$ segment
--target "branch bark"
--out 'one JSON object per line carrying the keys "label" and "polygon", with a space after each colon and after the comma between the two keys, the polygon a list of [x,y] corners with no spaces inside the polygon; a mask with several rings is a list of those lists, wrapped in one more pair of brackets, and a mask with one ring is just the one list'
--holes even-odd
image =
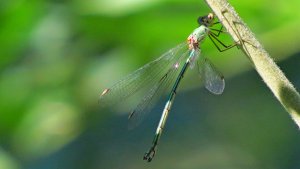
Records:
{"label": "branch bark", "polygon": [[266,84],[271,90],[275,96],[280,102],[291,116],[300,129],[300,96],[299,94],[291,83],[265,50],[255,37],[254,35],[246,25],[241,19],[231,5],[225,0],[205,0],[210,7],[231,36],[238,45],[243,52],[247,55],[256,70]]}

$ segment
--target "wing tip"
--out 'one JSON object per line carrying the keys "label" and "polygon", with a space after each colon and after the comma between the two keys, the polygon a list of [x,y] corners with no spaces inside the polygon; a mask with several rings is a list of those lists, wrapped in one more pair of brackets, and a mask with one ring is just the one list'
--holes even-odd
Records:
{"label": "wing tip", "polygon": [[129,114],[128,119],[131,119],[133,116],[135,112],[136,111],[133,111]]}
{"label": "wing tip", "polygon": [[104,89],[102,93],[100,95],[98,101],[98,103],[99,105],[102,99],[110,90],[111,89],[107,88],[105,89]]}
{"label": "wing tip", "polygon": [[224,77],[221,78],[222,82],[221,85],[220,85],[216,88],[212,88],[209,86],[205,85],[205,88],[212,93],[216,95],[220,95],[224,92],[225,86],[225,82]]}
{"label": "wing tip", "polygon": [[106,89],[105,88],[101,94],[100,93],[100,98],[106,95],[110,90],[111,89],[107,88]]}

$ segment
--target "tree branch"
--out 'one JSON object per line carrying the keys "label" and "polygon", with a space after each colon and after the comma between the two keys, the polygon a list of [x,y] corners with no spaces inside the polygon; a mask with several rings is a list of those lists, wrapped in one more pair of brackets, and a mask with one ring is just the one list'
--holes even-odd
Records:
{"label": "tree branch", "polygon": [[275,96],[280,102],[291,116],[300,129],[300,95],[289,81],[284,74],[276,64],[258,41],[250,30],[240,18],[233,8],[226,0],[206,0],[206,2],[210,7],[223,25],[227,30],[234,40],[243,51],[248,57],[252,63],[254,67],[268,87],[269,87]]}

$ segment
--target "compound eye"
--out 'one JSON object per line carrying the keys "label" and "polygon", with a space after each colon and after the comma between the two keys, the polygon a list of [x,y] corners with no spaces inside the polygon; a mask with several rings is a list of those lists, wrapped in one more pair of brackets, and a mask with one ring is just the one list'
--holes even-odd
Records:
{"label": "compound eye", "polygon": [[202,25],[203,24],[205,23],[205,16],[202,16],[198,18],[198,24]]}

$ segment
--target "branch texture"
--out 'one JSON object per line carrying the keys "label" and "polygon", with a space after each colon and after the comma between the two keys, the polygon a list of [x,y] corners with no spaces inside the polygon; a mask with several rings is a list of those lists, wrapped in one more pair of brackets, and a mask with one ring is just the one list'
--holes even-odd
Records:
{"label": "branch texture", "polygon": [[285,76],[284,74],[272,59],[255,37],[254,35],[237,14],[233,8],[226,0],[206,0],[206,2],[210,7],[231,36],[238,45],[248,57],[263,80],[291,116],[300,129],[300,96],[294,87]]}

